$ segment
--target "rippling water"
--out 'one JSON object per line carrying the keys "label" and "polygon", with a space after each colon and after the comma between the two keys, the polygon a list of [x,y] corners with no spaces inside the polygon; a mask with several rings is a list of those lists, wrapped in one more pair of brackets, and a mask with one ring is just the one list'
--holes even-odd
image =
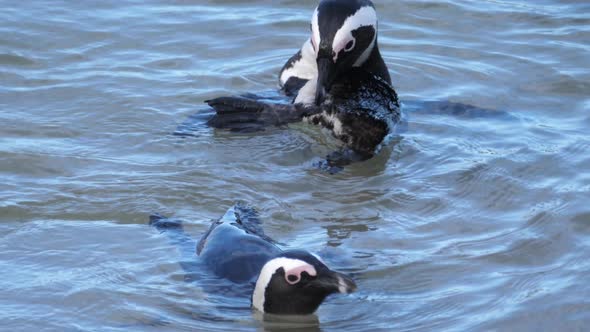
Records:
{"label": "rippling water", "polygon": [[[258,134],[235,135],[196,126],[195,138],[170,135],[190,116],[203,110],[203,100],[222,94],[276,90],[278,70],[307,37],[313,1],[227,1],[34,1],[0,1],[0,258],[0,320],[5,331],[253,330],[308,326],[327,331],[382,330],[585,330],[590,322],[590,250],[590,96],[590,5],[581,0],[516,0],[378,1],[381,49],[406,108],[406,123],[396,139],[377,158],[352,166],[334,176],[317,171],[311,163],[331,150],[331,139],[320,130],[302,124]],[[187,283],[176,250],[159,234],[145,225],[149,214],[156,211],[190,221],[189,231],[197,237],[237,199],[259,207],[268,233],[280,242],[322,253],[331,265],[356,277],[359,292],[329,299],[318,311],[319,322],[261,322],[239,290],[198,270],[196,283]],[[461,113],[420,102],[426,100],[453,100],[493,111]]]}

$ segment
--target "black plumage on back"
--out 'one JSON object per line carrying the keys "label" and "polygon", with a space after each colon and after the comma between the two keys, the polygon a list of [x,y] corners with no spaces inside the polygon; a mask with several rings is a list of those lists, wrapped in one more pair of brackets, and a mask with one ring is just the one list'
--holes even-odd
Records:
{"label": "black plumage on back", "polygon": [[[350,293],[356,289],[356,283],[346,275],[330,270],[318,257],[304,250],[283,250],[270,238],[265,234],[257,210],[245,204],[238,203],[227,211],[223,217],[213,223],[196,246],[190,235],[185,232],[181,220],[156,215],[150,216],[150,225],[167,235],[171,242],[182,250],[183,258],[180,263],[187,272],[192,275],[194,271],[208,270],[218,277],[248,287],[251,293],[251,306],[265,313],[299,315],[312,314],[328,295],[335,293]],[[196,280],[191,277],[186,280]]]}

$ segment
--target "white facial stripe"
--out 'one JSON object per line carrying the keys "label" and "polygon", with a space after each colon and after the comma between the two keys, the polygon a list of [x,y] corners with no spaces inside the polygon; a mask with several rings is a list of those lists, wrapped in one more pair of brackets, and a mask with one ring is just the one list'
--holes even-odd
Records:
{"label": "white facial stripe", "polygon": [[280,267],[286,271],[286,276],[288,275],[287,271],[300,271],[299,273],[313,269],[314,274],[316,269],[308,263],[301,260],[281,257],[270,260],[266,263],[259,274],[255,287],[252,299],[253,307],[264,313],[265,291],[272,277]]}
{"label": "white facial stripe", "polygon": [[[332,48],[335,54],[334,61],[336,63],[338,55],[348,42],[354,39],[351,32],[363,26],[372,26],[377,32],[377,14],[373,7],[369,6],[366,6],[361,8],[353,15],[347,18],[341,28],[337,32],[334,38]],[[365,52],[372,50],[376,36],[376,32],[374,38],[369,48]]]}
{"label": "white facial stripe", "polygon": [[296,104],[311,105],[315,103],[316,92],[317,86],[317,72],[299,91],[296,98],[294,102]]}
{"label": "white facial stripe", "polygon": [[315,47],[315,53],[317,54],[321,40],[319,28],[318,18],[319,12],[318,13],[318,8],[316,8],[313,15],[312,20],[312,36]]}

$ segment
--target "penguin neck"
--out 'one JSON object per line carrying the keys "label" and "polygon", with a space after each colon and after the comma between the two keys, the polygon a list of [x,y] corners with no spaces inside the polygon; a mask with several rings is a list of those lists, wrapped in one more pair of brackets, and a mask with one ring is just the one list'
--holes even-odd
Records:
{"label": "penguin neck", "polygon": [[377,41],[375,41],[375,45],[370,55],[366,61],[359,68],[363,69],[368,72],[381,78],[390,84],[391,84],[391,78],[387,67],[380,53]]}

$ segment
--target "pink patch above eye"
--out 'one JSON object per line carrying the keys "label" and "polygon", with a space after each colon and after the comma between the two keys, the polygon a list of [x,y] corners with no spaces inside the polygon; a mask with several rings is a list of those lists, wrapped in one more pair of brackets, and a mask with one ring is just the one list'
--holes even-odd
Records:
{"label": "pink patch above eye", "polygon": [[314,276],[318,275],[314,267],[310,265],[303,265],[298,267],[290,269],[285,272],[285,279],[288,284],[293,285],[298,283],[301,279],[301,274],[304,272],[308,273],[310,276]]}

